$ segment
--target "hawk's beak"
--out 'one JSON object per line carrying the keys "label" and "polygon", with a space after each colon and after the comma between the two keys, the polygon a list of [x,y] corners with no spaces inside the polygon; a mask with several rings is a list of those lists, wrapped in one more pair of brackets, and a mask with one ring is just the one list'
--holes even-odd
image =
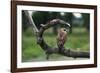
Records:
{"label": "hawk's beak", "polygon": [[65,23],[70,27],[72,26],[68,23]]}

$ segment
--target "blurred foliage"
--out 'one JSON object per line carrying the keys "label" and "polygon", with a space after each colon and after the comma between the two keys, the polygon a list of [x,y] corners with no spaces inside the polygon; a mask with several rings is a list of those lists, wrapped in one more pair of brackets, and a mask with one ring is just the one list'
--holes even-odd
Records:
{"label": "blurred foliage", "polygon": [[22,10],[22,30],[25,31],[29,26],[29,21],[25,14],[24,10]]}
{"label": "blurred foliage", "polygon": [[[75,50],[85,51],[89,51],[90,46],[89,45],[89,31],[88,33],[86,29],[90,30],[89,29],[90,21],[90,15],[86,13],[80,13],[82,14],[82,18],[81,18],[84,22],[82,26],[81,27],[79,23],[78,26],[74,25],[74,23],[72,23],[73,19],[74,18],[73,13],[59,12],[55,12],[39,11],[33,11],[32,16],[33,19],[38,29],[40,29],[41,25],[40,27],[40,24],[45,24],[51,20],[57,18],[61,19],[71,24],[72,28],[70,29],[73,29],[72,34],[70,34],[68,35],[68,39],[66,43],[65,42],[65,47],[68,48]],[[29,22],[26,16],[25,15],[24,11],[22,11],[22,29],[23,27],[22,36],[22,60],[23,62],[28,61],[44,61],[42,60],[46,61],[45,57],[45,53],[37,43],[36,39],[37,39],[35,34],[32,29],[32,28],[29,24]],[[57,47],[57,43],[56,39],[57,35],[57,31],[60,30],[58,29],[65,26],[60,25],[59,26],[55,26],[46,30],[44,34],[44,38],[47,43],[51,46],[53,47]],[[67,58],[65,56],[65,58],[60,55],[56,55],[58,54],[54,55],[51,57],[49,57],[53,60],[57,60],[59,59],[62,60]]]}
{"label": "blurred foliage", "polygon": [[82,13],[83,19],[84,21],[84,25],[87,29],[88,31],[90,28],[90,15],[88,14]]}
{"label": "blurred foliage", "polygon": [[37,11],[33,13],[32,16],[33,19],[38,29],[40,28],[40,24],[46,24],[46,23],[49,19],[49,12],[47,12],[41,11],[43,12],[39,11]]}
{"label": "blurred foliage", "polygon": [[[72,27],[80,27],[81,26],[82,27],[86,27],[86,30],[87,28],[89,32],[89,26],[90,28],[89,24],[90,26],[90,15],[87,13],[79,13],[83,16],[80,18],[75,18],[73,14],[74,13],[64,12],[58,12],[44,11],[33,11],[32,15],[33,21],[34,19],[35,24],[39,30],[41,26],[40,24],[45,24],[51,20],[59,18],[57,19],[61,19],[69,23],[70,23],[71,27],[71,33],[72,31]],[[22,17],[23,31],[24,31],[30,26],[30,22],[29,21],[25,15],[24,10],[22,12]],[[53,29],[53,33],[56,34],[57,32],[58,26],[54,26]],[[74,19],[76,21],[78,21],[78,23],[76,24],[73,23]],[[82,22],[83,20],[83,24],[78,24]],[[60,26],[62,26],[61,24]]]}
{"label": "blurred foliage", "polygon": [[[31,28],[27,29],[24,33],[23,31],[22,44],[22,60],[23,62],[32,60],[33,61],[46,61],[45,56],[46,56],[45,53],[37,43],[36,39],[36,35],[34,35]],[[73,33],[69,35],[68,36],[67,42],[66,42],[64,46],[67,48],[69,48],[75,50],[85,51],[89,51],[89,34],[86,30],[86,29],[82,27],[83,28],[73,28]],[[52,46],[53,47],[57,47],[57,42],[56,44],[57,40],[56,39],[57,35],[54,35],[52,32],[52,28],[51,28],[47,30],[46,30],[44,34],[44,39],[48,45]],[[63,61],[63,56],[59,55],[53,55],[53,56],[49,58],[52,60],[62,59]]]}

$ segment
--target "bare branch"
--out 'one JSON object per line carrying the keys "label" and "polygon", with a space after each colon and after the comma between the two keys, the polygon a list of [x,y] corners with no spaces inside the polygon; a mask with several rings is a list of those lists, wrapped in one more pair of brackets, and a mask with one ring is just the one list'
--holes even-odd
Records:
{"label": "bare branch", "polygon": [[[37,42],[45,52],[47,55],[47,59],[49,59],[49,55],[55,53],[63,55],[69,57],[78,58],[76,57],[85,58],[89,58],[90,57],[90,53],[88,52],[74,51],[70,49],[66,49],[63,47],[62,46],[60,53],[59,50],[58,52],[59,48],[54,48],[50,46],[44,41],[43,36],[43,32],[47,29],[53,26],[58,24],[62,24],[66,25],[66,22],[62,21],[64,20],[57,19],[55,19],[53,20],[41,27],[39,32],[37,36]],[[55,20],[55,21],[54,22],[54,20]]]}
{"label": "bare branch", "polygon": [[33,31],[35,27],[35,32],[39,32],[39,31],[36,26],[32,18],[32,17],[26,9],[25,11],[24,11],[26,16],[28,17],[30,24],[34,25],[33,26]]}

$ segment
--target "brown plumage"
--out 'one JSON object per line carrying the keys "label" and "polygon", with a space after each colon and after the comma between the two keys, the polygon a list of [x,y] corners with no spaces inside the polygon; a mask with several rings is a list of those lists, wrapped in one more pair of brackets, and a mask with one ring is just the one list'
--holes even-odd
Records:
{"label": "brown plumage", "polygon": [[67,38],[67,29],[65,28],[61,28],[58,32],[57,40],[57,44],[59,49],[60,52],[62,48],[63,48]]}

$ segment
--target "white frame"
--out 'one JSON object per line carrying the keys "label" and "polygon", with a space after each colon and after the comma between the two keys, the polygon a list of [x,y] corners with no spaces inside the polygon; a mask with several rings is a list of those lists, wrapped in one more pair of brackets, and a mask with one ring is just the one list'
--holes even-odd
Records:
{"label": "white frame", "polygon": [[[85,9],[79,8],[81,9],[73,8],[62,8],[58,7],[60,8],[56,7],[52,7],[38,6],[31,6],[17,5],[17,68],[22,68],[37,67],[45,67],[54,66],[69,65],[80,65],[84,64],[82,65],[87,64],[94,64],[94,10],[92,9]],[[22,43],[22,25],[21,27],[22,23],[21,15],[22,17],[21,12],[23,10],[28,10],[43,11],[53,11],[57,12],[55,11],[60,12],[74,12],[85,13],[89,13],[90,15],[90,26],[91,24],[90,29],[90,59],[84,60],[75,60],[71,61],[73,60],[63,61],[52,61],[40,62],[36,62],[22,63],[21,60],[22,55],[21,57],[22,53],[21,55],[22,51],[21,52],[22,46],[21,48],[22,44],[21,41]]]}

